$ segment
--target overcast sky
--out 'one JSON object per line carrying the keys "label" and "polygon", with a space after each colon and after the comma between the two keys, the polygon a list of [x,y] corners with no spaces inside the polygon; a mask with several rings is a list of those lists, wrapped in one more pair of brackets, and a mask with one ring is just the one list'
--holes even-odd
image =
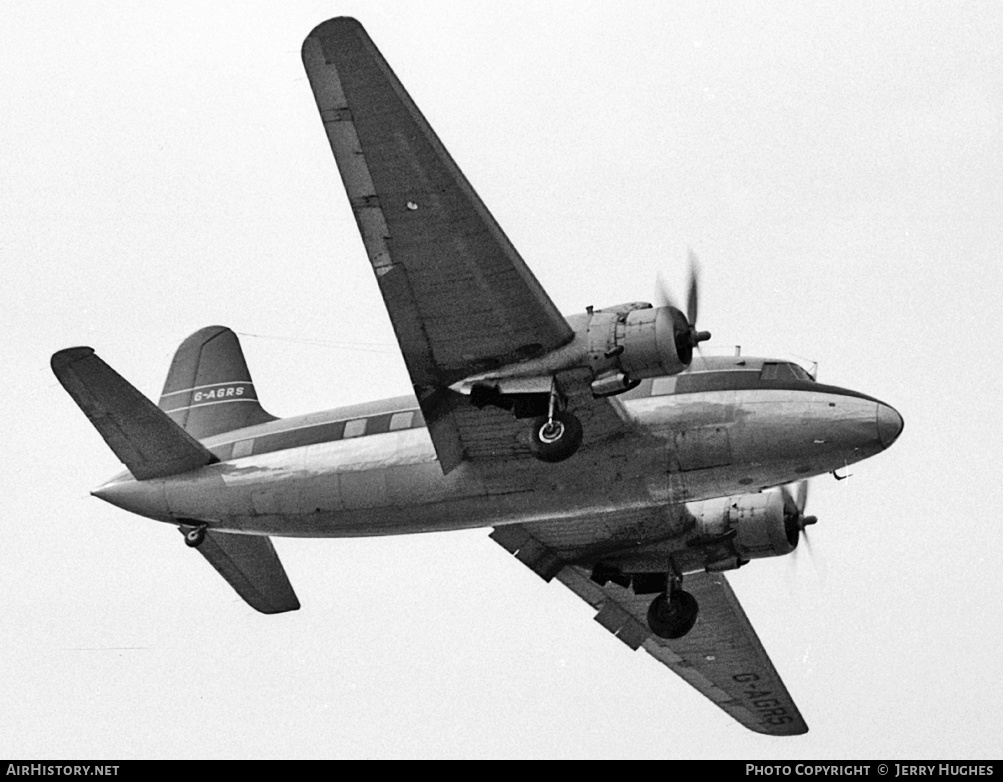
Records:
{"label": "overcast sky", "polygon": [[[0,5],[0,227],[2,359],[4,541],[0,561],[0,756],[51,758],[208,757],[502,757],[964,758],[999,757],[1003,585],[998,492],[1003,145],[1003,11],[998,3],[431,3],[58,3],[32,1]],[[659,270],[683,292],[688,245],[703,259],[701,322],[717,347],[818,360],[821,380],[872,394],[902,411],[906,431],[892,449],[850,469],[851,480],[814,479],[810,494],[812,555],[755,562],[729,578],[812,731],[801,738],[774,739],[751,734],[643,652],[632,653],[593,621],[591,609],[556,582],[547,585],[487,538],[487,530],[384,539],[276,541],[303,609],[274,618],[257,614],[168,526],[129,515],[87,494],[121,466],[51,374],[48,357],[63,347],[87,344],[145,393],[157,398],[176,345],[201,326],[220,323],[244,334],[243,345],[263,404],[281,417],[406,392],[410,386],[300,62],[300,42],[317,23],[337,14],[358,17],[561,311],[651,298]]]}

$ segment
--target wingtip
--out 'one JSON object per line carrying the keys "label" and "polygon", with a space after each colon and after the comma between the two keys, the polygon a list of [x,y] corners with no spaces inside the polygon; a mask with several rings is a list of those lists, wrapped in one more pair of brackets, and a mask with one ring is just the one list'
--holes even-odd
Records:
{"label": "wingtip", "polygon": [[75,362],[93,355],[95,352],[93,348],[85,346],[81,346],[63,349],[53,354],[50,360],[50,365],[53,371],[58,373],[58,371]]}
{"label": "wingtip", "polygon": [[345,16],[330,18],[316,26],[309,34],[306,38],[323,37],[328,37],[352,30],[363,30],[361,23],[356,18]]}
{"label": "wingtip", "polygon": [[753,731],[759,734],[780,737],[788,737],[804,735],[809,732],[808,726],[802,721],[791,723],[782,726],[766,725],[755,725],[743,723]]}
{"label": "wingtip", "polygon": [[272,604],[262,605],[250,604],[252,608],[265,615],[273,615],[300,610],[301,605],[294,595],[291,600],[287,602],[279,604]]}

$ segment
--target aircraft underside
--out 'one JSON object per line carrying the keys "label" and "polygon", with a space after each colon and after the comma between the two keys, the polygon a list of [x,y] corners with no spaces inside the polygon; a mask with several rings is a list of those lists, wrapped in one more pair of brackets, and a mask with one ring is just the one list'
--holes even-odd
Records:
{"label": "aircraft underside", "polygon": [[[628,401],[626,407],[647,433],[643,437],[619,439],[566,462],[545,466],[533,461],[492,464],[466,464],[443,476],[427,432],[420,428],[313,444],[234,459],[205,467],[198,476],[174,476],[138,483],[126,476],[97,489],[96,495],[139,514],[175,524],[181,519],[220,530],[281,536],[345,537],[401,534],[561,520],[601,520],[629,508],[664,508],[723,496],[742,495],[837,470],[883,450],[878,423],[880,404],[868,399],[810,391],[720,392],[728,401],[692,395],[690,400],[655,396]],[[248,440],[239,429],[230,436],[237,442]],[[581,469],[587,457],[590,469]]]}
{"label": "aircraft underside", "polygon": [[697,329],[698,265],[692,252],[685,312],[663,288],[658,306],[636,301],[562,315],[475,192],[358,21],[341,17],[319,24],[303,42],[302,59],[351,208],[411,379],[414,395],[280,420],[261,408],[235,332],[218,325],[190,334],[176,353],[156,406],[85,346],[55,353],[51,368],[127,470],[92,493],[128,511],[175,526],[243,599],[262,614],[294,611],[301,606],[270,539],[274,536],[355,537],[491,527],[490,538],[546,581],[557,579],[594,608],[596,621],[632,650],[642,648],[752,730],[779,736],[805,733],[805,723],[723,575],[755,559],[790,554],[815,517],[807,515],[807,478],[836,471],[888,448],[903,430],[902,418],[889,406],[858,392],[817,383],[815,373],[781,359],[696,357],[710,333]]}

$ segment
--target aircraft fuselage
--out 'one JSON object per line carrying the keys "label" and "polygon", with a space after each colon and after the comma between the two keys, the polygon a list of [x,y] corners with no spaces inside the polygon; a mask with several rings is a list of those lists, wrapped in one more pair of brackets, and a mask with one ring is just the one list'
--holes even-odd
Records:
{"label": "aircraft fuselage", "polygon": [[[839,469],[884,450],[901,432],[902,420],[894,409],[863,394],[817,383],[806,377],[765,378],[763,360],[748,360],[745,365],[648,380],[619,398],[636,434],[600,444],[559,464],[545,464],[533,459],[466,463],[444,476],[413,396],[274,421],[203,440],[221,461],[195,471],[138,482],[126,471],[95,491],[95,495],[125,509],[163,522],[196,521],[216,530],[284,536],[339,537],[401,534],[586,517],[598,520],[631,508],[663,507],[730,495],[745,494]],[[679,524],[678,534],[686,531],[683,517],[667,514],[667,525]]]}

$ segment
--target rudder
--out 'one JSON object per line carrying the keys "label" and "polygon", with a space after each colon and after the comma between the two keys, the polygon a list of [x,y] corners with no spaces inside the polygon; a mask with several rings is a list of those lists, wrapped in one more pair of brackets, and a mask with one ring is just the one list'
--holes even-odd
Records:
{"label": "rudder", "polygon": [[277,419],[261,408],[237,335],[230,329],[222,326],[211,326],[199,330],[183,341],[176,351],[158,406],[192,436],[200,439]]}

